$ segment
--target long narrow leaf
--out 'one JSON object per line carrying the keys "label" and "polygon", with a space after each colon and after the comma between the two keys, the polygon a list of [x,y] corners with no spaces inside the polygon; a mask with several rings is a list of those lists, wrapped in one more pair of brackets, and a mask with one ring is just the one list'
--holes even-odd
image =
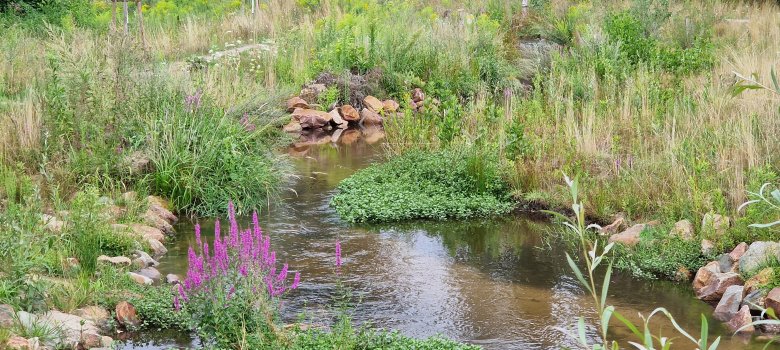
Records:
{"label": "long narrow leaf", "polygon": [[583,275],[580,270],[572,259],[568,253],[566,255],[567,261],[569,264],[571,268],[580,282],[589,292],[593,293],[589,285],[586,281]]}

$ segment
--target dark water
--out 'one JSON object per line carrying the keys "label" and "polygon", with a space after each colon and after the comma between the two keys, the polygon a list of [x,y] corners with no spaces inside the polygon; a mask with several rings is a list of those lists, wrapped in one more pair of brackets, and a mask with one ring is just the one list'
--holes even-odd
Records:
{"label": "dark water", "polygon": [[[372,226],[351,226],[342,222],[327,205],[337,182],[380,158],[381,145],[352,140],[347,145],[342,138],[339,144],[328,143],[316,146],[299,146],[289,150],[300,176],[279,202],[261,216],[261,223],[280,259],[302,273],[302,285],[288,296],[284,306],[284,317],[292,323],[303,312],[308,322],[327,324],[332,314],[328,303],[335,294],[334,273],[334,245],[337,239],[342,242],[344,261],[342,272],[358,303],[354,310],[354,320],[379,327],[396,329],[409,336],[426,337],[438,334],[493,349],[557,349],[576,344],[555,327],[575,329],[578,315],[585,315],[595,325],[592,301],[579,286],[565,261],[563,248],[542,238],[554,228],[542,221],[520,217],[462,222],[425,222]],[[635,322],[641,322],[638,313],[647,314],[657,307],[665,307],[675,315],[679,324],[698,335],[701,314],[710,315],[713,308],[695,299],[689,286],[663,282],[648,282],[617,274],[612,280],[608,302]],[[169,246],[169,253],[161,261],[160,272],[183,274],[186,269],[186,252],[192,238],[192,222],[178,224],[179,239]],[[152,333],[135,336],[125,344],[125,349],[154,349],[198,346],[189,337],[170,333]],[[763,344],[748,344],[746,339],[728,336],[726,328],[710,319],[710,335],[724,335],[720,349],[762,348]],[[695,349],[660,318],[652,324],[653,333],[675,338],[678,349]],[[627,346],[626,340],[634,340],[627,329],[614,321],[611,336]],[[212,232],[212,221],[201,221],[205,232]],[[595,337],[595,327],[588,327],[588,335]]]}

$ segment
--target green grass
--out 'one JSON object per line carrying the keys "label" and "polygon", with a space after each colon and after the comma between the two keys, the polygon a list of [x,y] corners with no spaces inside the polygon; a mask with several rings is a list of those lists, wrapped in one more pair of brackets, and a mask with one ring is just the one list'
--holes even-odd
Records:
{"label": "green grass", "polygon": [[336,194],[331,203],[343,219],[352,222],[380,222],[419,219],[431,219],[438,220],[454,218],[458,219],[498,215],[509,212],[513,206],[506,194],[506,185],[499,176],[495,161],[463,152],[448,151],[431,153],[419,152],[410,152],[360,171],[340,183]]}

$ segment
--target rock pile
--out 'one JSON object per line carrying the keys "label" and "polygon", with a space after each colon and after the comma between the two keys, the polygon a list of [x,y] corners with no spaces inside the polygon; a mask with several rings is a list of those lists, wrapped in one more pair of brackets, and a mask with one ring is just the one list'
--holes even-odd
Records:
{"label": "rock pile", "polygon": [[7,329],[15,326],[24,329],[31,333],[36,330],[47,329],[49,335],[46,339],[32,338],[25,338],[12,333],[4,345],[6,349],[52,349],[56,348],[85,349],[106,348],[111,346],[112,338],[101,334],[108,329],[110,315],[108,311],[97,306],[90,306],[75,310],[70,314],[54,310],[38,315],[22,311],[15,311],[10,305],[0,305],[0,325]]}
{"label": "rock pile", "polygon": [[[769,262],[780,258],[780,243],[758,241],[749,245],[743,242],[738,245],[729,253],[718,256],[717,260],[711,262],[698,270],[693,281],[693,287],[697,297],[702,300],[715,305],[714,318],[724,322],[733,331],[743,333],[751,333],[758,332],[770,334],[778,333],[778,328],[765,325],[752,326],[751,322],[763,319],[763,310],[769,308],[780,312],[780,287],[769,290],[762,288],[775,276],[772,268],[765,268],[755,273],[759,268]],[[741,275],[754,275],[744,282]]]}
{"label": "rock pile", "polygon": [[385,119],[394,116],[399,108],[398,103],[392,100],[381,101],[375,97],[369,95],[364,98],[363,103],[364,107],[360,111],[355,107],[349,104],[331,107],[328,112],[316,109],[301,97],[297,96],[287,100],[287,110],[291,115],[291,122],[284,126],[285,132],[297,133],[303,130],[322,129],[345,129],[352,125],[382,125]]}

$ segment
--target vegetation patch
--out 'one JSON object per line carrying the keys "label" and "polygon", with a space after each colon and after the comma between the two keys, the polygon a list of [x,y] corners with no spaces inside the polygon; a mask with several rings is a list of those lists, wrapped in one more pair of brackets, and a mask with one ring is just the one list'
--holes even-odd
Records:
{"label": "vegetation patch", "polygon": [[344,219],[351,222],[380,222],[419,219],[433,219],[438,220],[452,218],[460,219],[474,217],[481,217],[507,213],[514,207],[508,196],[506,185],[500,176],[495,159],[482,157],[466,152],[451,151],[431,152],[412,151],[392,159],[386,163],[374,165],[357,173],[341,182],[331,204]]}

